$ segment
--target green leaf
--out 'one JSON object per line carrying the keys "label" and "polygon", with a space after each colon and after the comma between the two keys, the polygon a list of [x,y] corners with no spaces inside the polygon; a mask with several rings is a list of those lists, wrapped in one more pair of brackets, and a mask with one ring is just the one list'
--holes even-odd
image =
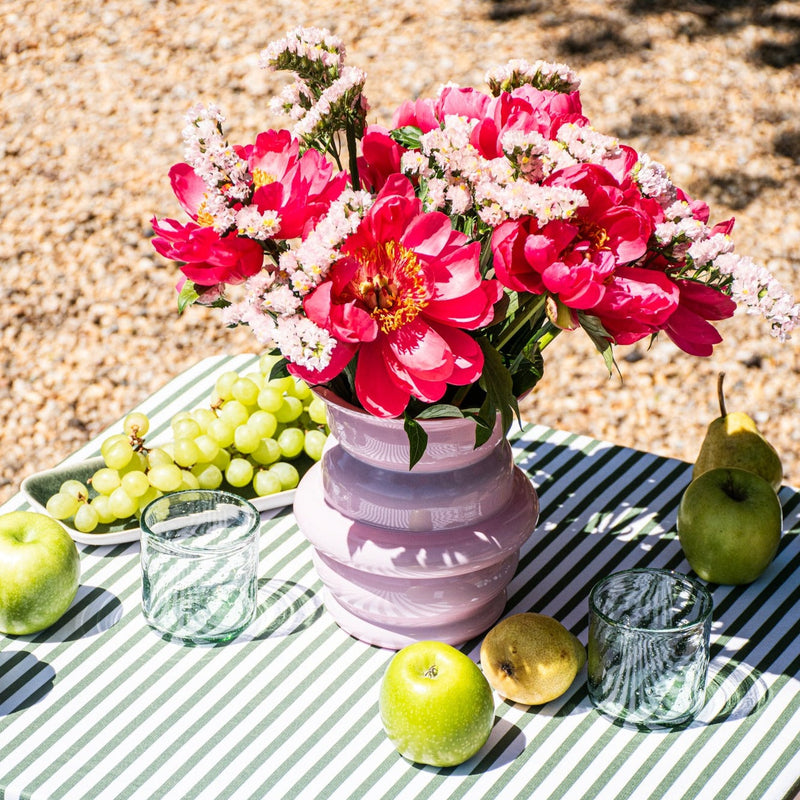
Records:
{"label": "green leaf", "polygon": [[428,439],[427,434],[422,425],[415,419],[405,415],[404,420],[404,429],[408,438],[410,450],[409,470],[411,470],[414,466],[424,455]]}
{"label": "green leaf", "polygon": [[463,417],[464,414],[460,408],[454,405],[444,403],[440,403],[432,406],[427,406],[414,416],[417,419],[429,419],[444,418]]}
{"label": "green leaf", "polygon": [[184,283],[178,297],[178,311],[180,315],[190,306],[194,304],[199,298],[199,294],[196,289],[196,284],[192,281],[187,279]]}
{"label": "green leaf", "polygon": [[268,378],[268,380],[276,379],[286,377],[290,375],[288,368],[288,362],[284,357],[272,364]]}
{"label": "green leaf", "polygon": [[[500,412],[504,432],[510,428],[515,414],[519,417],[517,400],[513,390],[513,380],[509,371],[506,367],[501,354],[485,337],[480,337],[478,341],[484,355],[484,368],[479,383],[486,393],[486,399],[480,410],[478,418],[483,421],[485,425],[489,426],[489,434],[494,424],[494,416],[496,412]],[[476,435],[476,440],[481,428],[480,423]]]}
{"label": "green leaf", "polygon": [[609,375],[612,375],[615,368],[619,373],[619,369],[614,359],[613,348],[610,334],[604,328],[599,318],[579,311],[578,316],[580,325],[587,334],[597,349],[602,355],[609,371]]}
{"label": "green leaf", "polygon": [[395,129],[390,132],[390,137],[399,144],[407,148],[417,150],[421,148],[421,142],[422,130],[414,126],[405,126],[400,128]]}

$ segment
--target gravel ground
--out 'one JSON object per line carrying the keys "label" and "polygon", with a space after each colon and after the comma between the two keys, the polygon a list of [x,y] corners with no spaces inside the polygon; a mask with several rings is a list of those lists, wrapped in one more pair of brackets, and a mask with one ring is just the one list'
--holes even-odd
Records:
{"label": "gravel ground", "polygon": [[[515,57],[565,61],[581,74],[584,111],[598,129],[619,136],[668,167],[676,183],[711,204],[713,221],[735,216],[737,251],[753,255],[789,287],[800,284],[800,6],[797,2],[628,0],[614,3],[567,0],[554,4],[528,0],[439,0],[434,4],[341,0],[244,0],[203,3],[190,0],[0,0],[0,291],[0,501],[12,495],[25,475],[54,465],[190,364],[210,354],[254,349],[249,331],[225,331],[212,311],[196,309],[180,319],[174,302],[175,269],[152,251],[150,218],[179,215],[165,174],[182,156],[182,115],[197,100],[217,102],[225,112],[232,140],[251,141],[259,130],[287,124],[269,116],[267,101],[288,79],[259,69],[256,58],[265,45],[298,24],[328,27],[346,41],[350,62],[367,70],[372,121],[388,122],[395,106],[408,97],[429,96],[445,81],[482,87],[485,70]],[[782,454],[788,483],[800,484],[800,337],[783,345],[769,337],[761,320],[740,315],[720,325],[725,341],[710,360],[691,359],[664,339],[651,348],[620,348],[617,357],[623,377],[609,378],[601,359],[580,334],[560,336],[546,353],[546,376],[524,408],[527,419],[691,461],[715,412],[715,375],[725,370],[729,408],[748,411]]]}

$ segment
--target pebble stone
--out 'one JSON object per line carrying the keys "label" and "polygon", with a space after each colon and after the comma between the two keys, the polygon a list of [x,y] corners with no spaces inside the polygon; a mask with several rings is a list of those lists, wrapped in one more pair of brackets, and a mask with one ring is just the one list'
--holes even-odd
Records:
{"label": "pebble stone", "polygon": [[[231,141],[250,142],[260,130],[289,124],[269,115],[268,102],[290,79],[258,68],[260,50],[296,25],[327,27],[346,41],[349,62],[366,70],[371,122],[388,123],[395,107],[405,99],[431,95],[447,81],[482,88],[486,71],[513,58],[565,61],[581,75],[584,111],[597,129],[613,134],[667,166],[675,182],[710,204],[714,222],[735,216],[737,250],[753,256],[800,296],[800,3],[759,1],[752,3],[564,0],[556,5],[530,0],[440,0],[434,4],[368,0],[282,0],[199,4],[190,0],[28,0],[0,3],[0,501],[12,496],[24,476],[53,466],[192,363],[208,355],[253,350],[256,344],[246,329],[228,331],[210,309],[177,315],[174,286],[179,273],[152,250],[150,219],[181,214],[167,181],[167,169],[182,158],[182,116],[196,101],[216,102],[225,113]],[[618,373],[611,376],[581,333],[563,333],[547,349],[545,377],[523,406],[524,419],[692,462],[716,409],[715,375],[725,370],[729,409],[751,414],[782,455],[787,482],[800,486],[800,335],[783,344],[771,338],[763,321],[740,313],[718,326],[725,339],[711,359],[690,358],[665,339],[617,349]]]}

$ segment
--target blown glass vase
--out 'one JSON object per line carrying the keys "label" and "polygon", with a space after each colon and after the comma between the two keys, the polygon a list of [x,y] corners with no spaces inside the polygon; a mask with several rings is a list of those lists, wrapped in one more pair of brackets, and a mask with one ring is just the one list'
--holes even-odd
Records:
{"label": "blown glass vase", "polygon": [[294,511],[300,530],[312,546],[314,565],[324,587],[324,606],[343,630],[366,643],[396,650],[414,641],[433,639],[457,645],[485,632],[504,613],[506,588],[516,572],[521,547],[534,531],[539,511],[537,494],[526,474],[516,466],[499,420],[489,440],[475,449],[475,422],[458,418],[423,421],[429,439],[423,458],[409,471],[409,444],[402,420],[376,418],[348,404],[326,390],[316,389],[327,405],[331,434],[320,462],[305,474],[296,492]]}

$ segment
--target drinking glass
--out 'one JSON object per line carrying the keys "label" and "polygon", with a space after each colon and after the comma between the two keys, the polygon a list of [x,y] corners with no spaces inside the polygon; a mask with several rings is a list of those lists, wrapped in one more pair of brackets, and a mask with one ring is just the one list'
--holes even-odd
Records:
{"label": "drinking glass", "polygon": [[247,627],[255,616],[257,593],[258,541],[260,518],[258,510],[245,499],[223,491],[197,489],[165,495],[148,504],[141,515],[142,608],[145,619],[156,631],[187,643],[211,643],[228,641]]}
{"label": "drinking glass", "polygon": [[588,686],[590,700],[600,712],[613,718],[647,728],[669,727],[690,722],[704,705],[709,656],[709,645],[713,603],[711,596],[704,586],[684,575],[668,570],[640,568],[614,573],[601,580],[592,588],[589,599]]}

